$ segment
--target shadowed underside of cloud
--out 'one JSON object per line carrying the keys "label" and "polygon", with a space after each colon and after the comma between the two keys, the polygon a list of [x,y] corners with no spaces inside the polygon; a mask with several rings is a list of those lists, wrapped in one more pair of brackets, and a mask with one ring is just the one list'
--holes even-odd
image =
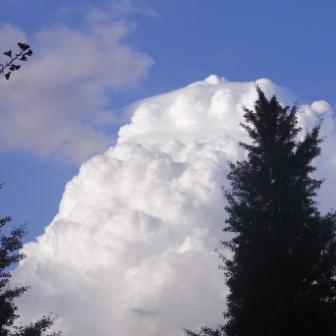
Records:
{"label": "shadowed underside of cloud", "polygon": [[[164,336],[183,335],[182,327],[197,328],[202,324],[214,325],[222,319],[221,313],[225,308],[226,289],[223,276],[217,266],[219,262],[215,249],[223,237],[222,228],[225,217],[221,186],[227,187],[227,161],[241,159],[244,154],[236,143],[247,139],[239,124],[242,119],[242,106],[251,107],[256,97],[255,86],[256,82],[269,95],[275,92],[280,94],[280,100],[287,102],[283,91],[269,80],[262,79],[255,82],[241,83],[228,82],[215,76],[170,93],[140,101],[132,107],[133,113],[130,123],[121,128],[116,146],[84,163],[77,176],[67,184],[57,215],[37,241],[25,245],[24,253],[28,256],[16,271],[15,278],[18,283],[31,285],[31,289],[20,301],[20,309],[25,319],[30,320],[45,312],[52,311],[60,315],[56,326],[62,329],[65,335]],[[323,172],[329,171],[328,183],[335,184],[335,156],[329,148],[335,139],[335,125],[329,105],[324,100],[300,107],[300,122],[303,127],[310,127],[323,115],[325,120],[323,131],[326,136],[324,155],[318,163]],[[320,197],[327,199],[328,193],[326,188]]]}
{"label": "shadowed underside of cloud", "polygon": [[[39,32],[32,41],[35,54],[31,61],[9,81],[0,81],[0,149],[26,151],[42,156],[55,156],[68,163],[78,163],[91,156],[106,149],[111,143],[111,139],[100,130],[105,126],[115,123],[117,117],[106,110],[108,101],[107,91],[128,89],[134,87],[145,76],[152,61],[150,57],[135,50],[122,41],[129,33],[129,24],[118,22],[110,23],[90,23],[85,30],[80,31],[61,25],[49,30]],[[16,41],[26,41],[26,35],[16,27],[5,25],[0,30],[1,47],[5,50],[14,46]]]}

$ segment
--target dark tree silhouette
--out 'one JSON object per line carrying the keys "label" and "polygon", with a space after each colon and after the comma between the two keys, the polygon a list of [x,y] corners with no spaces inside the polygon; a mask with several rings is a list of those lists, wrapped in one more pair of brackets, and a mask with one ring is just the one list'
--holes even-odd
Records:
{"label": "dark tree silhouette", "polygon": [[214,336],[274,336],[303,335],[336,336],[336,212],[330,212],[322,216],[317,208],[314,198],[321,184],[320,180],[315,179],[310,175],[315,169],[311,162],[320,154],[320,124],[307,133],[302,141],[297,140],[297,136],[301,130],[297,125],[297,107],[282,107],[274,96],[268,101],[261,89],[257,87],[258,97],[253,110],[245,109],[245,123],[241,125],[248,133],[251,139],[251,144],[241,143],[248,155],[246,160],[230,164],[230,172],[228,176],[232,188],[224,194],[229,204],[225,207],[228,214],[224,231],[233,234],[233,238],[222,244],[234,253],[232,258],[223,258],[222,266],[230,293],[227,298],[227,309],[224,315],[224,323],[215,330],[204,328],[199,332],[185,331],[188,336]]}
{"label": "dark tree silhouette", "polygon": [[[0,219],[0,336],[40,336],[44,334],[53,323],[53,318],[50,316],[45,316],[36,322],[26,326],[16,326],[15,322],[19,315],[14,300],[22,295],[27,289],[27,287],[14,287],[10,286],[11,272],[8,270],[24,258],[24,256],[21,251],[22,245],[22,239],[26,232],[25,225],[10,229],[11,219],[10,217],[5,217]],[[60,333],[54,333],[48,335],[60,335]]]}
{"label": "dark tree silhouette", "polygon": [[9,61],[3,64],[0,64],[0,74],[3,74],[7,80],[10,78],[12,72],[19,70],[22,66],[16,63],[19,61],[23,62],[28,60],[28,57],[32,56],[33,52],[29,44],[19,42],[18,44],[19,50],[17,53],[13,53],[13,51],[9,50],[3,53],[5,55],[9,58]]}

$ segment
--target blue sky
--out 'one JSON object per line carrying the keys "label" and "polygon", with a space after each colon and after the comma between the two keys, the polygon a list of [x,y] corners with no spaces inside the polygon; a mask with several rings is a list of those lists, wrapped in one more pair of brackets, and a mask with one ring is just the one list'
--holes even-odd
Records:
{"label": "blue sky", "polygon": [[[214,73],[233,81],[247,81],[265,77],[291,90],[300,103],[321,99],[326,99],[333,108],[336,103],[334,92],[336,86],[334,64],[336,57],[335,39],[336,25],[335,17],[336,5],[334,1],[248,1],[205,0],[133,1],[85,1],[3,0],[0,16],[0,29],[10,24],[11,34],[0,34],[2,45],[7,48],[9,35],[15,37],[24,32],[34,51],[34,59],[17,76],[13,76],[10,84],[19,90],[23,89],[15,81],[31,86],[25,95],[27,101],[14,107],[19,108],[33,101],[35,110],[39,108],[39,99],[33,100],[37,92],[48,85],[48,78],[56,78],[55,73],[48,74],[52,69],[46,67],[45,76],[34,77],[39,64],[46,61],[46,54],[57,55],[57,51],[53,47],[53,38],[57,40],[56,47],[63,45],[64,34],[56,33],[62,27],[67,27],[75,39],[78,33],[85,37],[98,27],[109,27],[118,24],[127,32],[121,33],[121,43],[131,55],[130,63],[124,64],[126,71],[133,63],[138,65],[127,73],[130,79],[123,83],[122,75],[113,83],[114,71],[119,69],[107,61],[106,76],[100,75],[94,79],[93,98],[102,97],[105,105],[97,107],[97,114],[91,115],[89,111],[76,119],[90,125],[97,133],[104,132],[112,145],[118,126],[124,122],[122,115],[123,107],[137,100],[181,87]],[[11,140],[11,145],[1,144],[1,180],[6,183],[4,190],[0,193],[1,215],[10,214],[17,224],[29,221],[27,241],[42,232],[55,214],[66,183],[78,170],[80,159],[70,160],[70,154],[62,149],[62,140],[55,151],[52,146],[42,147],[24,140]],[[51,88],[62,91],[62,123],[67,123],[67,117],[77,109],[81,111],[80,101],[84,86],[80,86],[84,78],[64,82],[68,86],[63,90],[60,79]],[[99,122],[98,113],[100,108],[114,117],[114,122]],[[62,50],[65,59],[59,59],[65,73],[68,73],[66,58],[66,50]],[[41,129],[40,142],[48,141],[49,134]],[[8,124],[8,133],[16,133],[15,125]],[[41,106],[41,113],[49,107],[45,100]],[[17,101],[21,99],[21,91],[16,91]],[[72,107],[67,110],[67,99],[71,100]],[[39,36],[48,31],[42,42]],[[34,76],[31,85],[28,77]],[[57,106],[50,116],[55,116]],[[131,53],[139,51],[142,56]],[[66,137],[66,141],[76,141]],[[100,53],[106,50],[101,46]],[[77,96],[72,101],[72,94]]]}

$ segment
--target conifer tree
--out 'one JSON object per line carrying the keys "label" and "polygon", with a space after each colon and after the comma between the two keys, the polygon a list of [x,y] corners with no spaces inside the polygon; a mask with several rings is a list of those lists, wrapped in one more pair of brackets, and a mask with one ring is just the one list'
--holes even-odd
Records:
{"label": "conifer tree", "polygon": [[[0,219],[0,336],[41,336],[50,328],[53,323],[53,318],[50,316],[44,316],[39,320],[26,326],[22,325],[16,325],[15,322],[19,316],[15,302],[15,299],[21,296],[27,289],[27,287],[21,286],[11,286],[10,282],[11,276],[10,268],[12,267],[25,257],[21,251],[22,245],[22,239],[26,231],[24,226],[9,229],[11,222],[11,217],[4,217]],[[48,335],[53,336],[60,335],[60,333],[53,333]]]}
{"label": "conifer tree", "polygon": [[241,125],[249,134],[252,143],[240,143],[248,154],[246,160],[230,164],[229,180],[232,188],[226,192],[228,218],[223,231],[234,235],[232,239],[223,242],[223,245],[231,250],[233,258],[223,258],[222,266],[230,292],[227,298],[227,309],[224,315],[224,323],[215,330],[205,327],[199,332],[186,331],[187,335],[194,336],[288,336],[293,335],[336,336],[336,213],[332,212],[322,215],[317,208],[315,198],[322,181],[315,179],[310,174],[316,170],[311,161],[320,154],[320,124],[316,125],[300,142],[297,137],[301,130],[297,124],[297,107],[282,107],[275,96],[268,100],[261,89],[257,87],[258,97],[253,110],[245,109],[245,122]]}

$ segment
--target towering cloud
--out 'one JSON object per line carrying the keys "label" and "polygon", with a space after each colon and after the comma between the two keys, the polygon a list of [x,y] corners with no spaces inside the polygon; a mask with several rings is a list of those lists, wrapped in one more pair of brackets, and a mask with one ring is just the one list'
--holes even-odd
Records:
{"label": "towering cloud", "polygon": [[[25,319],[34,319],[44,312],[53,311],[59,315],[57,325],[66,335],[133,336],[175,336],[183,334],[182,327],[196,328],[203,324],[215,324],[222,319],[221,312],[225,307],[226,290],[222,273],[218,268],[219,259],[215,250],[224,236],[221,230],[225,216],[221,187],[226,186],[227,161],[242,158],[244,154],[237,144],[247,138],[239,124],[243,116],[242,106],[251,107],[256,98],[255,85],[259,84],[267,94],[279,93],[282,101],[286,102],[286,93],[268,80],[262,79],[255,82],[241,83],[229,82],[211,75],[205,80],[170,93],[140,101],[133,106],[131,122],[120,129],[116,146],[84,163],[76,177],[67,184],[58,213],[37,241],[25,245],[24,252],[27,257],[14,274],[17,282],[31,285],[31,290],[20,300],[20,308]],[[329,145],[335,137],[335,125],[329,105],[324,100],[300,107],[300,121],[303,127],[310,126],[323,115],[325,119],[324,132],[328,137],[325,143],[326,150],[319,163],[322,171],[330,176],[329,183],[336,181],[334,170],[335,159]],[[324,189],[321,199],[326,199],[328,190]]]}

